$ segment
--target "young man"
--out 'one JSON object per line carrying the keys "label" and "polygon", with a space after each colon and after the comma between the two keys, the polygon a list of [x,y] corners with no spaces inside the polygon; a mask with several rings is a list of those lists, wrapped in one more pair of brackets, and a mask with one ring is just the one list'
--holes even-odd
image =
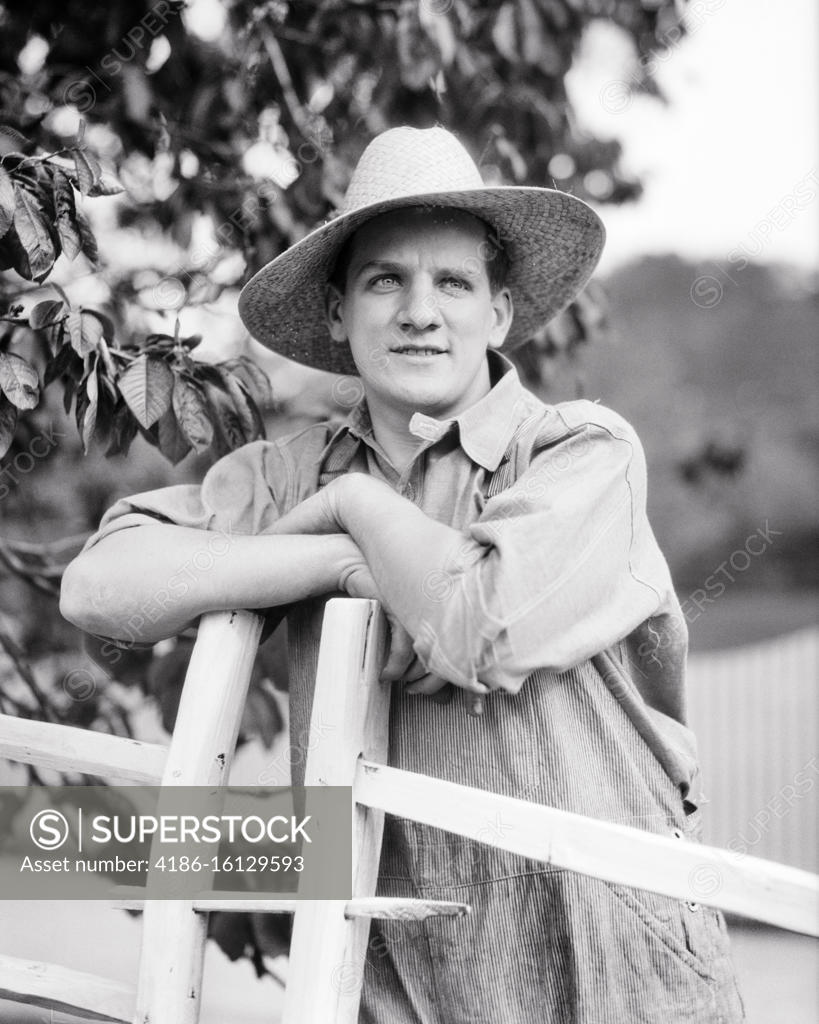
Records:
{"label": "young man", "polygon": [[[593,211],[573,197],[542,188],[486,188],[465,149],[444,129],[401,129],[379,135],[360,159],[342,214],[259,271],[240,296],[241,317],[258,340],[303,363],[360,376],[365,397],[342,425],[320,424],[277,442],[251,444],[216,463],[199,487],[176,487],[128,498],[115,505],[64,578],[63,612],[83,629],[118,638],[152,640],[174,634],[206,610],[288,607],[292,665],[291,728],[295,745],[307,735],[323,603],[335,591],[381,599],[391,622],[391,649],[383,676],[398,683],[391,709],[390,764],[689,841],[696,838],[697,769],[693,738],[684,725],[683,667],[687,637],[666,565],[645,516],[645,461],[635,432],[617,414],[585,400],[548,407],[524,390],[503,352],[522,342],[577,294],[591,274],[603,245],[603,229]],[[473,910],[466,920],[373,925],[360,1019],[368,1024],[596,1024],[618,1022],[729,1024],[742,1019],[720,914],[704,908],[558,870],[406,820],[390,818],[386,826],[378,892],[467,901]],[[229,550],[183,589],[170,583],[178,569],[205,548],[212,530],[230,534]],[[300,781],[301,750],[295,749],[294,782]]]}

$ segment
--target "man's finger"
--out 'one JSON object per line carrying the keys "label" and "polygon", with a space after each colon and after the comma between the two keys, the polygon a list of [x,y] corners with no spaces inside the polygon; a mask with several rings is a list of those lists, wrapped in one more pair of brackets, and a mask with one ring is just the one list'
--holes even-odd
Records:
{"label": "man's finger", "polygon": [[336,518],[332,503],[325,489],[317,492],[297,505],[283,516],[273,526],[270,532],[280,534],[318,534],[338,532],[341,528]]}
{"label": "man's finger", "polygon": [[[414,695],[426,695],[436,702],[443,705],[451,702],[455,689],[453,684],[432,674],[428,674],[421,679],[404,687],[405,692]],[[473,717],[480,717],[484,714],[485,700],[484,694],[467,692],[467,713]]]}
{"label": "man's finger", "polygon": [[442,690],[451,684],[448,681],[432,673],[427,673],[420,678],[405,685],[405,692],[411,694],[417,694],[432,695]]}
{"label": "man's finger", "polygon": [[467,683],[459,684],[461,688],[472,694],[484,696],[491,692],[490,688],[485,684],[478,681]]}
{"label": "man's finger", "polygon": [[427,669],[421,660],[416,655],[414,659],[402,676],[403,683],[412,683],[421,679],[429,674]]}
{"label": "man's finger", "polygon": [[475,694],[468,697],[467,713],[472,717],[480,717],[484,714],[485,701],[484,696]]}
{"label": "man's finger", "polygon": [[394,682],[402,679],[415,657],[412,639],[396,619],[391,615],[387,615],[390,628],[389,655],[381,673],[381,680],[385,682]]}

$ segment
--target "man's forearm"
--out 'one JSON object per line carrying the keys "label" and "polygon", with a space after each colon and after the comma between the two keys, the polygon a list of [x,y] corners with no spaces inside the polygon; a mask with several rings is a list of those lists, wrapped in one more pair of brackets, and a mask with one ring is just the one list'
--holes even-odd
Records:
{"label": "man's forearm", "polygon": [[344,489],[340,509],[344,526],[364,555],[373,577],[389,606],[410,634],[415,636],[421,621],[425,603],[437,593],[446,593],[446,582],[450,574],[458,570],[467,543],[462,533],[432,519],[413,504],[387,487],[358,474],[355,485]]}
{"label": "man's forearm", "polygon": [[150,642],[174,635],[205,612],[231,608],[268,608],[335,590],[347,564],[361,555],[350,537],[339,533],[316,536],[254,536],[232,535],[156,523],[121,530],[105,538],[73,561],[64,574],[60,606],[64,616],[82,629],[121,640]]}

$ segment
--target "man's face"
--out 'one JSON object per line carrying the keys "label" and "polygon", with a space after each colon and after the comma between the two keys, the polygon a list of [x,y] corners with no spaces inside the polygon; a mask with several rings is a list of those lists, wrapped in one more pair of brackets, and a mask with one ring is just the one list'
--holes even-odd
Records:
{"label": "man's face", "polygon": [[331,285],[328,290],[328,324],[334,341],[348,342],[365,388],[371,409],[409,415],[418,410],[441,419],[458,414],[481,398],[490,388],[486,349],[501,347],[511,324],[512,308],[509,292],[504,287],[493,294],[488,277],[486,231],[484,223],[462,211],[402,209],[376,217],[357,231],[349,247],[344,292]]}

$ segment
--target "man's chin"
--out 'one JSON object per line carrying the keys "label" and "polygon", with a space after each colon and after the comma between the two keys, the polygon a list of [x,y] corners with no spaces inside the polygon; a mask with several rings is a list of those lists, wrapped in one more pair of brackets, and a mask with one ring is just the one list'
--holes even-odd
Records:
{"label": "man's chin", "polygon": [[428,382],[401,382],[405,385],[397,387],[389,394],[388,403],[409,413],[420,412],[441,419],[453,402],[453,397],[446,389],[441,387],[441,381],[430,381]]}
{"label": "man's chin", "polygon": [[382,374],[378,381],[364,382],[372,405],[373,398],[382,409],[390,408],[410,416],[417,411],[437,419],[451,418],[478,401],[491,388],[487,377],[484,387],[475,387],[475,380],[467,388],[452,367],[442,363],[431,370],[413,368],[408,370],[397,363]]}

